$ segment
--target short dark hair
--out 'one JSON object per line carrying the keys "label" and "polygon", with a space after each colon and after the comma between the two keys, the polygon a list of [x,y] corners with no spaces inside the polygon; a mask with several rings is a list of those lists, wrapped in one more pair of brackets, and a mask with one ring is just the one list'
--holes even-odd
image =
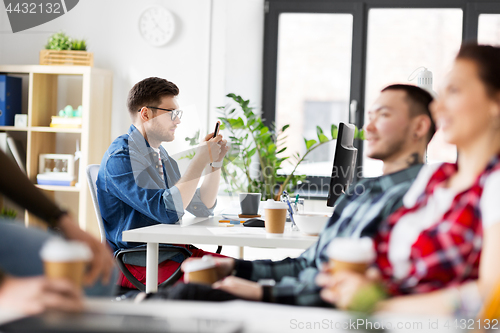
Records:
{"label": "short dark hair", "polygon": [[176,96],[180,93],[178,87],[173,83],[165,79],[154,77],[149,77],[135,84],[129,92],[127,99],[127,107],[133,118],[141,108],[145,106],[158,106],[161,102],[161,98],[168,96]]}
{"label": "short dark hair", "polygon": [[478,45],[474,43],[464,43],[461,47],[456,58],[457,60],[462,59],[472,60],[477,65],[479,77],[485,86],[490,97],[494,97],[500,90],[500,47],[496,47],[489,45]]}
{"label": "short dark hair", "polygon": [[410,117],[415,117],[419,115],[426,115],[430,118],[431,124],[428,134],[428,139],[427,143],[430,142],[436,131],[436,126],[434,121],[431,115],[430,109],[430,105],[433,100],[433,96],[427,91],[419,87],[413,85],[403,84],[395,84],[387,86],[381,92],[387,91],[394,90],[404,91],[406,94],[406,98],[408,102],[410,113]]}

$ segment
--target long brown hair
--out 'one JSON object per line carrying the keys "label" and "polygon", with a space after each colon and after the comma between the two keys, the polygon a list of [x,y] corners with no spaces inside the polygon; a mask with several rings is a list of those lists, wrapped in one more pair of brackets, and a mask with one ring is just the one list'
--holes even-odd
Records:
{"label": "long brown hair", "polygon": [[490,97],[494,99],[499,91],[500,93],[500,47],[496,47],[489,45],[479,45],[471,43],[467,43],[462,45],[456,59],[464,59],[473,61],[477,65],[479,77],[485,86]]}

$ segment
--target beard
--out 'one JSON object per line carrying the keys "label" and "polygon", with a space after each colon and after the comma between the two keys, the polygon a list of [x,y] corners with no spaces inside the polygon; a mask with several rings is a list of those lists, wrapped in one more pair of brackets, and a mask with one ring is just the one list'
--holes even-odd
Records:
{"label": "beard", "polygon": [[371,158],[384,161],[398,152],[401,151],[405,143],[403,140],[395,140],[393,141],[385,144],[385,148],[382,150],[367,154],[368,157]]}
{"label": "beard", "polygon": [[154,122],[147,131],[146,129],[146,134],[149,140],[157,142],[169,142],[173,141],[175,137],[174,133],[169,130],[172,128],[167,128],[164,126],[154,121],[157,119],[149,120]]}
{"label": "beard", "polygon": [[401,134],[396,137],[391,138],[391,139],[380,144],[381,148],[371,153],[368,153],[367,156],[371,158],[384,161],[397,154],[402,151],[406,144],[409,139],[409,125],[401,131]]}

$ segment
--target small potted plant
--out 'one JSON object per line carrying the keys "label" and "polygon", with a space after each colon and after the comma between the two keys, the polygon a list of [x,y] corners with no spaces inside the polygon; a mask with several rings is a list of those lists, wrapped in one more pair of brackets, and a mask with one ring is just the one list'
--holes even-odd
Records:
{"label": "small potted plant", "polygon": [[40,65],[70,65],[93,66],[93,54],[87,51],[87,45],[85,40],[72,39],[63,32],[58,32],[49,37],[45,49],[40,51]]}
{"label": "small potted plant", "polygon": [[17,216],[17,211],[13,209],[9,209],[4,207],[0,210],[0,219],[15,219]]}

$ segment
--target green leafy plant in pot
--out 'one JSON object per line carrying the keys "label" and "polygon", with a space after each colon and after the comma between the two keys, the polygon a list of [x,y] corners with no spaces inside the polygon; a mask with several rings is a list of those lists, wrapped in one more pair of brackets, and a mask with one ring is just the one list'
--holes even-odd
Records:
{"label": "green leafy plant in pot", "polygon": [[9,209],[4,207],[0,210],[0,219],[4,218],[5,219],[15,219],[17,216],[17,211],[13,209]]}

